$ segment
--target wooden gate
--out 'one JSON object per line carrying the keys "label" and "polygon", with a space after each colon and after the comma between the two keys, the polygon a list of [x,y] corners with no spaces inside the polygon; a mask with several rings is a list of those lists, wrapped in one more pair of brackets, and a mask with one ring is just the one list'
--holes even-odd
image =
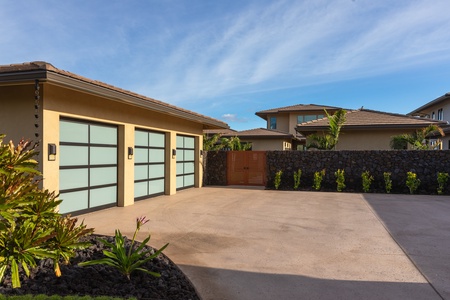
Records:
{"label": "wooden gate", "polygon": [[266,182],[266,151],[231,151],[227,153],[227,185],[244,185],[265,186]]}

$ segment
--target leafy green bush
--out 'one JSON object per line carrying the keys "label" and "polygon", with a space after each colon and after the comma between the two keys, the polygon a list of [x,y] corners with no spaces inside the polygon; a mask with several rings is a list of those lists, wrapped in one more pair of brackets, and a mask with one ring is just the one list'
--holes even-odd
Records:
{"label": "leafy green bush", "polygon": [[0,134],[0,282],[2,282],[7,270],[11,272],[12,285],[15,289],[21,286],[19,275],[23,271],[28,277],[32,268],[36,267],[36,259],[53,258],[56,277],[61,275],[59,264],[60,260],[66,262],[74,255],[75,249],[86,248],[89,244],[79,242],[79,238],[92,233],[94,229],[86,229],[84,223],[76,227],[77,220],[64,217],[57,212],[57,208],[61,201],[57,199],[57,195],[53,192],[39,188],[39,182],[36,178],[41,175],[37,169],[38,163],[33,157],[37,155],[31,143],[21,140],[16,147],[12,142],[5,144],[3,140],[5,136]]}
{"label": "leafy green bush", "polygon": [[160,273],[152,272],[141,267],[145,263],[153,259],[159,255],[169,244],[165,245],[153,254],[152,255],[153,249],[143,250],[150,239],[150,234],[136,249],[134,246],[136,236],[142,226],[149,221],[144,218],[146,217],[136,218],[136,228],[131,243],[127,252],[125,240],[119,229],[115,231],[115,243],[113,244],[103,239],[99,239],[102,243],[111,248],[111,251],[104,250],[103,253],[106,257],[101,259],[83,262],[78,264],[80,266],[85,266],[101,264],[111,266],[118,270],[130,280],[130,275],[135,271],[141,271],[156,277],[160,277]]}
{"label": "leafy green bush", "polygon": [[316,190],[320,190],[321,188],[321,183],[325,174],[325,169],[324,169],[320,171],[316,171],[314,174],[313,184],[313,188]]}
{"label": "leafy green bush", "polygon": [[407,177],[406,184],[410,191],[410,194],[414,194],[414,193],[417,189],[419,186],[421,181],[417,177],[416,173],[411,172],[407,172]]}
{"label": "leafy green bush", "polygon": [[281,183],[282,172],[283,174],[282,170],[279,170],[279,171],[275,173],[274,183],[275,189],[279,190],[278,189]]}
{"label": "leafy green bush", "polygon": [[449,174],[447,173],[442,172],[438,172],[437,176],[438,186],[437,191],[439,195],[445,194],[444,193],[445,185],[446,185],[449,178]]}
{"label": "leafy green bush", "polygon": [[392,184],[391,173],[389,172],[384,172],[383,174],[385,185],[385,187],[386,193],[390,193],[392,189]]}
{"label": "leafy green bush", "polygon": [[346,186],[345,183],[345,177],[344,170],[342,169],[338,169],[335,173],[336,180],[337,186],[337,191],[340,192],[344,190]]}
{"label": "leafy green bush", "polygon": [[362,179],[363,191],[366,193],[370,191],[370,187],[374,179],[374,178],[370,173],[369,171],[366,171],[361,174]]}
{"label": "leafy green bush", "polygon": [[299,170],[295,171],[293,177],[294,175],[294,189],[296,190],[298,189],[300,185],[300,181],[302,173],[301,169],[297,169]]}

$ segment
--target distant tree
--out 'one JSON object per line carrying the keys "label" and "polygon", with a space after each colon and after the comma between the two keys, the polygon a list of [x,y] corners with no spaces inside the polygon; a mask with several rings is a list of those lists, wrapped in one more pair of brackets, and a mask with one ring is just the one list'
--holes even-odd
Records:
{"label": "distant tree", "polygon": [[331,150],[335,148],[339,140],[340,131],[342,127],[346,121],[346,110],[341,109],[337,111],[331,116],[326,110],[324,110],[327,117],[329,121],[329,127],[328,132],[324,132],[321,134],[312,134],[307,137],[308,144],[306,145],[307,149],[312,148],[322,150]]}
{"label": "distant tree", "polygon": [[433,133],[438,133],[442,136],[445,136],[445,134],[440,126],[434,125],[428,125],[430,126],[415,131],[415,132],[408,134],[404,134],[398,135],[391,137],[390,145],[392,149],[406,149],[405,145],[409,145],[412,150],[425,150],[438,149],[441,142],[439,139],[436,144],[430,144],[428,136]]}

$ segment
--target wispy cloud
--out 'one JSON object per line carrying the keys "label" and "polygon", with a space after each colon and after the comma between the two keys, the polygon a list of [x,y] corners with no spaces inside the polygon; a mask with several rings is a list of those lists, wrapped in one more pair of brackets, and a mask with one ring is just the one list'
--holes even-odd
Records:
{"label": "wispy cloud", "polygon": [[435,1],[432,6],[426,1],[409,1],[370,3],[363,1],[318,1],[312,2],[278,1],[270,5],[254,5],[202,28],[196,27],[196,31],[177,41],[173,49],[157,67],[159,79],[140,89],[147,93],[154,92],[162,98],[180,101],[212,97],[223,94],[241,93],[312,84],[319,81],[331,81],[365,75],[376,74],[419,63],[424,60],[439,61],[446,52],[450,53],[450,19],[446,13],[450,7],[447,1]]}
{"label": "wispy cloud", "polygon": [[237,114],[233,114],[227,113],[228,114],[223,114],[220,118],[226,122],[241,123],[246,123],[248,120],[245,118],[238,117]]}

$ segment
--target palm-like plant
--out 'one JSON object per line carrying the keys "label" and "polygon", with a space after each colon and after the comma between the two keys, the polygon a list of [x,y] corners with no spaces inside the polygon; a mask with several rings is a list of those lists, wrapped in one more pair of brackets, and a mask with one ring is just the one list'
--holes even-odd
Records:
{"label": "palm-like plant", "polygon": [[220,134],[214,134],[213,136],[209,137],[205,134],[203,136],[203,150],[208,151],[216,151],[220,150],[225,146],[221,143],[219,143],[220,138]]}
{"label": "palm-like plant", "polygon": [[329,121],[329,128],[327,133],[323,132],[322,134],[312,134],[308,136],[308,142],[307,149],[313,148],[321,150],[331,150],[335,148],[338,142],[341,129],[344,124],[346,120],[346,110],[341,109],[337,111],[332,116],[325,110],[324,110],[327,117]]}
{"label": "palm-like plant", "polygon": [[438,148],[441,141],[439,139],[438,143],[431,145],[427,138],[430,134],[438,132],[442,136],[446,136],[442,129],[438,126],[433,124],[426,127],[415,131],[415,132],[408,134],[404,134],[391,137],[391,141],[390,144],[392,149],[405,149],[404,145],[409,144],[413,150],[428,150]]}

